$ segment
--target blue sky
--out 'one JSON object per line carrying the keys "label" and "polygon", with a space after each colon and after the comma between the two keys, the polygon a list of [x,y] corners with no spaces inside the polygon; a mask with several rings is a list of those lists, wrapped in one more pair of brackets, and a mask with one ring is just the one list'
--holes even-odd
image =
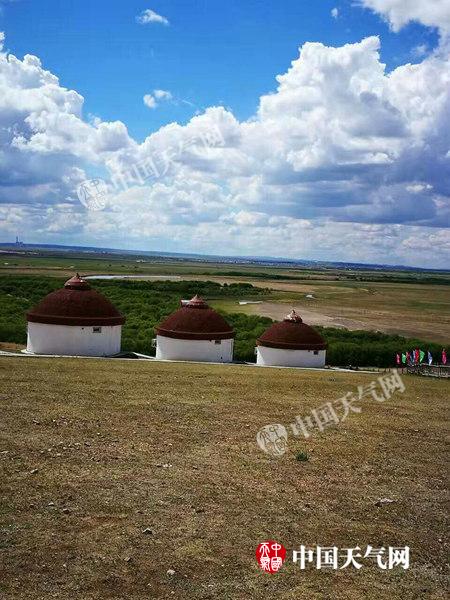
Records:
{"label": "blue sky", "polygon": [[[63,85],[76,90],[85,97],[85,110],[109,121],[120,119],[126,123],[132,136],[141,141],[153,130],[171,121],[186,122],[197,111],[216,104],[229,107],[240,121],[254,115],[260,96],[274,89],[276,75],[285,71],[304,41],[318,41],[333,47],[355,42],[371,35],[380,35],[382,40],[382,59],[390,69],[415,59],[413,48],[425,44],[431,49],[437,45],[437,33],[418,24],[411,24],[399,33],[392,32],[379,16],[351,2],[286,0],[281,2],[258,0],[195,0],[191,1],[161,0],[150,3],[153,10],[169,19],[170,26],[139,25],[135,18],[150,5],[146,1],[66,0],[19,0],[4,8],[2,23],[8,34],[8,49],[19,57],[28,53],[40,57],[45,67],[59,76]],[[142,101],[143,95],[154,88],[171,90],[179,103],[165,105],[158,111],[149,112]],[[330,11],[338,6],[339,18],[333,18]]]}
{"label": "blue sky", "polygon": [[[0,29],[5,35],[0,63],[0,239],[11,239],[17,234],[31,242],[72,243],[129,248],[233,254],[274,254],[292,257],[398,263],[449,266],[449,136],[444,132],[449,112],[449,54],[450,8],[438,0],[381,0],[341,1],[203,0],[109,1],[1,0]],[[158,180],[135,182],[118,191],[110,185],[116,176],[175,146],[185,149]],[[104,178],[108,202],[101,209],[80,203],[79,186],[97,176]],[[218,128],[222,142],[205,157],[186,150],[190,138]]]}

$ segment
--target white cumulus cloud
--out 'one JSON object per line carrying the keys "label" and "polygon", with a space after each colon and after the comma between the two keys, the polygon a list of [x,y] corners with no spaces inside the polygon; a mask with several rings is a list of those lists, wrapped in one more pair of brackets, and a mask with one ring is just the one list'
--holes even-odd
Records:
{"label": "white cumulus cloud", "polygon": [[159,89],[155,89],[153,93],[156,99],[161,100],[161,99],[168,100],[172,99],[172,95],[171,92],[164,90]]}
{"label": "white cumulus cloud", "polygon": [[161,15],[150,9],[145,9],[141,14],[136,17],[137,22],[141,24],[157,23],[165,25],[169,25],[169,20],[165,17]]}
{"label": "white cumulus cloud", "polygon": [[450,32],[450,4],[449,0],[359,0],[362,5],[381,15],[387,20],[394,31],[398,31],[404,26],[413,21],[418,22],[426,26],[435,27],[445,32]]}
{"label": "white cumulus cloud", "polygon": [[172,96],[171,92],[164,90],[159,89],[155,89],[152,94],[148,94],[144,95],[143,99],[144,103],[147,107],[152,109],[157,107],[161,101],[168,101],[172,100],[173,96]]}
{"label": "white cumulus cloud", "polygon": [[150,94],[146,94],[143,98],[143,101],[146,106],[151,109],[156,108],[157,104],[156,100],[154,96]]}
{"label": "white cumulus cloud", "polygon": [[[378,37],[369,37],[357,43],[332,48],[319,43],[305,43],[287,71],[277,76],[275,90],[260,97],[257,113],[249,120],[240,121],[224,107],[210,107],[184,125],[172,123],[152,133],[140,144],[130,136],[125,123],[83,119],[83,96],[67,88],[33,56],[27,55],[22,59],[0,53],[0,237],[8,240],[21,231],[47,241],[100,245],[161,248],[214,253],[257,254],[322,259],[351,260],[449,266],[448,228],[450,213],[450,56],[444,52],[430,55],[418,64],[405,64],[388,73],[380,58]],[[104,211],[89,211],[77,200],[77,185],[95,176],[111,183],[108,201]],[[156,103],[172,99],[169,91],[156,89],[149,95]],[[121,173],[130,173],[127,189],[111,185]],[[422,249],[419,256],[410,245],[413,238]]]}

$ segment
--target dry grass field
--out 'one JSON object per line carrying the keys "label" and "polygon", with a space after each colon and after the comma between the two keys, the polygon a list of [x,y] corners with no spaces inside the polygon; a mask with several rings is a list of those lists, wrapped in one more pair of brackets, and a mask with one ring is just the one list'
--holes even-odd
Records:
{"label": "dry grass field", "polygon": [[[301,371],[250,367],[105,360],[20,358],[0,358],[1,395],[0,592],[1,600],[212,599],[354,600],[369,599],[442,599],[446,597],[446,471],[445,438],[449,382],[404,376],[406,391],[382,403],[364,399],[361,414],[351,414],[344,423],[307,439],[293,438],[284,457],[272,458],[260,451],[254,438],[259,427],[272,422],[288,425],[294,418],[373,380],[376,374]],[[364,563],[362,570],[320,571],[310,567],[303,572],[291,562],[292,550],[301,546],[411,546],[411,569],[386,571]],[[270,538],[285,544],[289,557],[279,573],[272,575],[260,571],[255,559],[255,546]],[[310,460],[299,463],[294,455],[301,450],[308,452]],[[376,501],[386,496],[395,502],[378,507]]]}
{"label": "dry grass field", "polygon": [[[301,314],[306,322],[312,325],[321,325],[331,327],[343,327],[350,329],[378,330],[383,332],[447,344],[450,338],[450,287],[440,285],[421,285],[397,283],[309,282],[298,283],[269,281],[251,283],[257,286],[268,287],[275,291],[275,301],[270,300],[261,304],[250,304],[237,307],[233,300],[219,301],[212,305],[231,312],[238,310],[250,314],[257,314],[279,320],[293,307]],[[313,295],[313,299],[307,298],[308,294]]]}

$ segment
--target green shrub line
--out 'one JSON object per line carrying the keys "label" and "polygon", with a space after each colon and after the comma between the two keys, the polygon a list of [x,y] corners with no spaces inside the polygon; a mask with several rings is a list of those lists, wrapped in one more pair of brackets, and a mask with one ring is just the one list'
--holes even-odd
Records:
{"label": "green shrub line", "polygon": [[[233,298],[248,299],[266,296],[269,289],[258,288],[248,283],[221,284],[209,281],[141,281],[119,280],[93,280],[92,286],[107,297],[127,318],[122,334],[122,346],[124,350],[153,355],[155,351],[150,342],[155,335],[154,328],[167,316],[178,308],[181,298],[188,299],[197,293],[207,300]],[[328,343],[327,364],[334,366],[361,366],[389,367],[395,364],[395,354],[418,348],[432,351],[435,361],[439,359],[442,345],[416,339],[370,331],[351,331],[343,329],[324,327],[315,327]],[[50,292],[62,287],[64,279],[41,276],[8,276],[0,277],[0,341],[26,344],[26,324],[25,313]],[[238,361],[255,362],[254,350],[257,339],[274,320],[270,318],[236,312],[230,313],[220,311],[236,332],[234,357]]]}

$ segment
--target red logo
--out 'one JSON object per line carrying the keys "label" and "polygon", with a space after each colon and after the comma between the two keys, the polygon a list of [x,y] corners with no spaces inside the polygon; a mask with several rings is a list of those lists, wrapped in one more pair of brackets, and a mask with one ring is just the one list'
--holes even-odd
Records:
{"label": "red logo", "polygon": [[273,573],[279,571],[285,559],[286,553],[285,547],[281,544],[273,540],[269,540],[258,545],[256,552],[256,558],[260,567],[264,572]]}

